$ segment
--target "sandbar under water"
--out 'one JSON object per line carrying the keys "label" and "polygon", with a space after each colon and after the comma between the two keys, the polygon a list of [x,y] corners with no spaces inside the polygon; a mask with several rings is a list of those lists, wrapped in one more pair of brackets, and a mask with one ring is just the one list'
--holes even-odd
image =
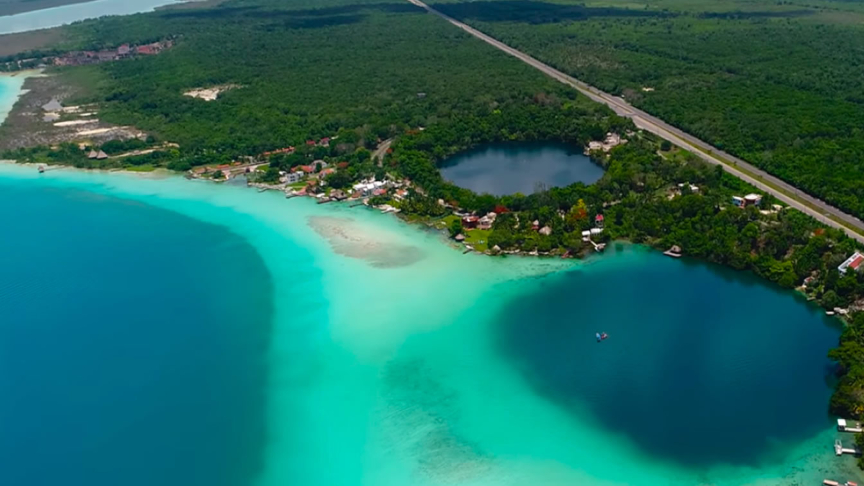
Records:
{"label": "sandbar under water", "polygon": [[[341,205],[317,205],[306,199],[285,200],[279,193],[265,193],[180,178],[56,170],[39,177],[34,168],[0,164],[0,175],[22,186],[72,188],[128,199],[228,227],[257,249],[272,278],[274,317],[267,359],[267,438],[260,472],[251,483],[262,486],[291,484],[314,485],[573,485],[736,485],[818,484],[826,477],[843,481],[859,477],[852,457],[834,458],[832,447],[836,433],[829,424],[746,466],[720,462],[685,465],[649,453],[625,433],[609,429],[586,412],[565,407],[537,389],[510,356],[501,352],[499,315],[508,305],[548,284],[564,271],[605,271],[602,257],[581,263],[517,258],[495,259],[453,251],[437,236],[373,211]],[[810,311],[790,294],[782,304]]]}

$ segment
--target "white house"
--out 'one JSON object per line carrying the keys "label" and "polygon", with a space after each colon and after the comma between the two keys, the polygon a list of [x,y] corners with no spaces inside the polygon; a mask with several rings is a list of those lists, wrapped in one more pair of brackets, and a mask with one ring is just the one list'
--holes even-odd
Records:
{"label": "white house", "polygon": [[856,251],[856,252],[840,265],[839,264],[838,269],[842,273],[846,273],[847,268],[852,268],[853,270],[858,271],[864,261],[864,257],[861,253]]}

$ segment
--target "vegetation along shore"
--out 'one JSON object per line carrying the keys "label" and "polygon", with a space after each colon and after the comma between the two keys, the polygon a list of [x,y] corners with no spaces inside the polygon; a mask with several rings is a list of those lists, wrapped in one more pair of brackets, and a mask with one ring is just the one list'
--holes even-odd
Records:
{"label": "vegetation along shore", "polygon": [[[82,168],[150,170],[160,167],[217,180],[242,175],[258,186],[326,200],[355,199],[442,230],[476,251],[575,257],[599,250],[610,240],[626,240],[752,272],[786,288],[795,288],[848,321],[838,349],[830,356],[838,362],[839,382],[830,405],[832,414],[864,419],[864,281],[855,254],[863,248],[851,237],[781,203],[692,154],[637,128],[631,121],[411,4],[374,1],[325,0],[314,10],[297,1],[253,0],[81,22],[63,28],[62,41],[39,52],[18,52],[0,60],[18,65],[25,59],[75,59],[84,61],[46,66],[45,76],[28,78],[25,93],[0,130],[0,158],[39,164],[63,164]],[[479,145],[515,141],[557,141],[585,149],[606,174],[596,183],[537,189],[533,194],[498,196],[474,193],[443,180],[437,167],[451,155]],[[855,192],[840,185],[837,193],[815,189],[834,177],[809,181],[802,186],[860,215]],[[745,137],[722,147],[742,156],[756,153],[755,139]],[[156,54],[120,55],[123,46],[165,46]],[[664,25],[679,18],[649,10],[627,21],[639,23],[649,16]],[[787,145],[771,141],[774,153],[765,168],[775,167]],[[453,6],[449,13],[487,27],[471,15]],[[116,53],[94,63],[86,52]],[[649,108],[654,91],[641,91],[637,94]],[[511,10],[518,2],[488,2]],[[799,182],[790,162],[788,180]],[[798,146],[816,147],[805,137]],[[600,84],[614,91],[613,80]],[[607,79],[600,69],[594,78]]]}

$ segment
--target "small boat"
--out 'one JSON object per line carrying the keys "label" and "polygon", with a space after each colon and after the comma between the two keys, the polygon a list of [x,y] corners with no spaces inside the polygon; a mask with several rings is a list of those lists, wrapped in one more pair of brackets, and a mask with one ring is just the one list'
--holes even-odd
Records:
{"label": "small boat", "polygon": [[45,172],[45,166],[43,165],[39,165],[38,167],[38,171],[40,174]]}
{"label": "small boat", "polygon": [[608,338],[608,334],[604,332],[602,333],[596,333],[596,336],[597,342],[600,342]]}

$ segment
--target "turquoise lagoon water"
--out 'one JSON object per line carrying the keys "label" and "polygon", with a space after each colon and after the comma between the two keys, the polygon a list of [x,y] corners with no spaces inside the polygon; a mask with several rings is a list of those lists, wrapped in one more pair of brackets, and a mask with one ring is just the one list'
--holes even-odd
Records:
{"label": "turquoise lagoon water", "polygon": [[[12,485],[88,484],[93,486],[166,484],[167,477],[175,484],[234,485],[257,473],[264,439],[266,371],[263,353],[269,342],[272,306],[270,277],[256,250],[221,226],[200,222],[168,210],[75,189],[34,187],[0,178],[0,206],[5,207],[0,245],[0,397],[3,432],[0,436],[0,483]],[[237,285],[236,276],[243,275],[243,285]]]}
{"label": "turquoise lagoon water", "polygon": [[[7,247],[73,244],[77,238],[109,238],[95,247],[107,253],[117,231],[157,253],[138,255],[139,262],[154,261],[152,271],[177,267],[166,286],[198,286],[227,312],[201,322],[195,311],[213,304],[197,298],[184,309],[159,305],[158,288],[140,300],[142,313],[179,313],[172,326],[138,327],[132,334],[120,308],[105,312],[116,321],[113,338],[123,350],[174,338],[170,331],[194,336],[194,348],[178,346],[176,355],[228,356],[227,365],[197,368],[196,376],[182,375],[190,397],[209,387],[207,414],[223,414],[221,400],[234,384],[252,379],[231,401],[237,403],[223,435],[263,424],[264,432],[190,456],[168,458],[147,446],[129,449],[125,460],[110,473],[133,475],[155,463],[175,462],[158,484],[215,484],[172,476],[212,468],[212,474],[228,474],[230,467],[209,459],[236,452],[247,466],[236,471],[231,484],[270,485],[613,485],[738,485],[819,484],[823,478],[855,479],[854,459],[833,457],[834,430],[824,411],[828,390],[823,349],[837,333],[821,316],[791,295],[766,288],[743,277],[660,257],[634,246],[582,263],[462,255],[444,245],[438,236],[364,209],[286,199],[274,194],[181,179],[55,170],[39,177],[33,167],[0,165],[0,180],[25,194],[14,199],[47,201],[21,212],[30,228],[59,196],[73,212],[81,199],[104,207],[85,219],[79,235],[36,244],[18,230],[3,232]],[[22,284],[0,283],[0,290],[17,294],[4,307],[32,299],[53,280],[59,288],[48,295],[77,295],[77,306],[65,322],[50,322],[41,330],[25,329],[15,348],[34,349],[44,362],[35,367],[0,367],[5,382],[25,382],[36,372],[43,388],[61,398],[32,408],[32,414],[55,414],[54,427],[39,430],[42,441],[24,440],[22,449],[49,443],[53,448],[15,451],[28,465],[76,440],[65,435],[83,412],[68,402],[85,383],[63,380],[65,365],[46,356],[69,351],[42,343],[55,334],[70,342],[71,329],[112,329],[91,286],[106,278],[129,285],[133,277],[101,263],[101,256],[37,271]],[[640,431],[614,423],[596,405],[620,399],[630,407],[614,417],[634,424],[668,401],[659,394],[678,394],[686,403],[711,407],[712,394],[773,383],[787,410],[737,407],[738,416],[720,419],[754,424],[769,411],[794,420],[780,432],[763,427],[745,436],[759,443],[743,461],[721,448],[698,460],[689,460],[673,447],[664,449],[653,424]],[[134,437],[138,405],[119,398],[137,391],[142,407],[173,398],[153,396],[177,388],[147,386],[143,371],[122,387],[98,387],[99,397],[117,410],[102,420],[86,415],[90,429],[128,419],[126,434],[95,445],[81,471],[102,467]],[[732,319],[740,314],[730,309],[747,291],[776,313],[749,326],[702,316],[711,311]],[[273,307],[265,346],[227,349],[241,327],[260,337],[247,292],[256,295],[254,308]],[[151,437],[174,427],[177,441],[208,444],[208,431],[179,425],[191,418],[168,406]],[[686,281],[687,292],[665,305],[648,301],[669,279]],[[132,357],[114,363],[121,351],[95,347],[90,358],[126,374]],[[682,439],[696,446],[715,439],[693,425]],[[97,232],[100,211],[112,212],[126,220]],[[207,265],[223,265],[222,270],[198,268],[196,247],[212,250]],[[767,330],[786,334],[775,348],[753,349],[765,343]],[[533,346],[548,346],[551,368],[531,351]],[[23,424],[37,421],[23,405],[14,411]],[[595,330],[606,330],[613,337],[599,345],[592,340]],[[145,346],[149,359],[152,374],[163,358]],[[700,287],[715,298],[687,303]],[[76,221],[67,216],[62,234],[75,231]],[[783,372],[797,376],[797,386],[789,387]],[[213,384],[237,367],[221,389]],[[71,279],[83,280],[81,288],[60,284]],[[238,263],[228,263],[222,255],[236,252]],[[14,322],[4,318],[0,327],[22,327]],[[619,285],[607,298],[603,285]],[[530,319],[533,326],[518,325],[518,317]],[[233,305],[251,314],[230,314]],[[220,340],[205,331],[219,328]],[[228,283],[217,274],[232,272]],[[13,315],[31,316],[26,308]],[[87,262],[93,269],[82,279]],[[261,258],[248,256],[250,246]]]}
{"label": "turquoise lagoon water", "polygon": [[0,34],[8,34],[55,27],[83,20],[109,15],[125,15],[150,11],[162,6],[177,3],[184,0],[94,0],[88,2],[68,5],[4,16],[0,16]]}
{"label": "turquoise lagoon water", "polygon": [[27,75],[22,73],[14,76],[10,75],[0,75],[0,124],[3,121],[11,110],[21,94],[23,84],[26,79]]}

